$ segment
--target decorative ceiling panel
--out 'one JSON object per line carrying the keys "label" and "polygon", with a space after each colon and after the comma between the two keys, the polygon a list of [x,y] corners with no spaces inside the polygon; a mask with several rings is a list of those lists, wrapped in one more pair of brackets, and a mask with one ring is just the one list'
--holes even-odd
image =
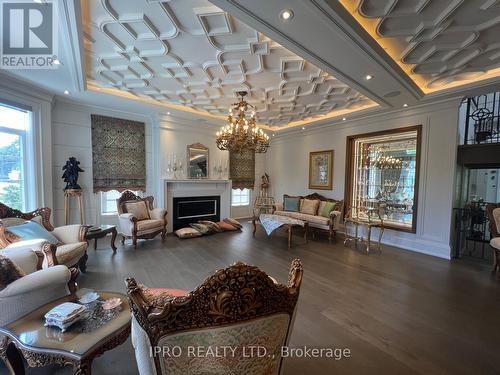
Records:
{"label": "decorative ceiling panel", "polygon": [[431,92],[488,78],[500,76],[500,0],[339,0],[344,6],[421,88],[425,92]]}
{"label": "decorative ceiling panel", "polygon": [[255,106],[259,123],[280,126],[295,122],[306,122],[374,106],[375,103],[329,74],[313,65],[204,0],[172,0],[168,1],[146,0],[87,0],[82,2],[86,60],[87,64],[87,79],[101,87],[109,87],[144,98],[185,106],[197,111],[207,112],[214,115],[225,115],[231,104],[235,102],[235,91],[249,91],[248,101]]}

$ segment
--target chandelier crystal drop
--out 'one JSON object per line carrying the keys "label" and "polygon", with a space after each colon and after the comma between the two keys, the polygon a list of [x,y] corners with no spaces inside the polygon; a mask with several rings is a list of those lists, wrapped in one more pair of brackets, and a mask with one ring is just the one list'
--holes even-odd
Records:
{"label": "chandelier crystal drop", "polygon": [[237,92],[237,95],[240,96],[240,101],[233,104],[233,108],[229,109],[228,120],[228,125],[221,127],[220,131],[216,133],[216,141],[217,147],[221,150],[240,153],[246,150],[250,150],[256,153],[265,153],[269,147],[269,136],[260,128],[256,125],[255,108],[243,99],[247,92]]}

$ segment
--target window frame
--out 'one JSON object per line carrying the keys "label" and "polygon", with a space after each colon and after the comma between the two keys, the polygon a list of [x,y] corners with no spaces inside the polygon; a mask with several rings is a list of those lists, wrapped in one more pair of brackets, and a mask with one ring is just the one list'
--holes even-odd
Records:
{"label": "window frame", "polygon": [[[233,188],[231,192],[231,207],[247,207],[251,205],[251,189],[246,188],[244,189],[235,189]],[[243,203],[241,201],[241,197],[245,195],[241,193],[245,192],[243,191],[247,191],[246,197],[247,196],[248,197],[248,201]],[[240,202],[236,203],[234,201],[234,197],[236,191],[236,195],[238,195],[240,199]]]}
{"label": "window frame", "polygon": [[15,135],[19,137],[21,142],[21,167],[22,193],[23,199],[21,211],[26,212],[30,210],[34,206],[36,199],[33,189],[35,185],[34,168],[32,160],[33,159],[32,144],[34,140],[28,138],[33,136],[32,130],[33,126],[33,113],[32,109],[21,104],[13,103],[0,97],[0,106],[26,112],[28,117],[28,122],[25,129],[20,129],[12,128],[0,125],[0,133],[5,133]]}

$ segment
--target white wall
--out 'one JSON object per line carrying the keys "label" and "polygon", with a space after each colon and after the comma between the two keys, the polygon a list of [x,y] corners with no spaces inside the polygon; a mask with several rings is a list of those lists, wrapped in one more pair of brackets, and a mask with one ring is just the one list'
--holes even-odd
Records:
{"label": "white wall", "polygon": [[452,208],[454,175],[456,166],[456,155],[458,132],[458,113],[459,99],[454,99],[441,103],[380,115],[328,126],[315,130],[309,130],[281,136],[273,141],[266,159],[267,168],[270,174],[272,192],[277,200],[281,200],[283,194],[304,195],[315,191],[308,189],[308,156],[311,151],[334,149],[333,190],[318,192],[323,195],[338,199],[344,199],[346,148],[346,137],[350,135],[423,124],[421,166],[418,205],[417,234],[389,230],[385,232],[383,241],[392,245],[445,258],[450,258],[450,235]]}
{"label": "white wall", "polygon": [[[57,99],[52,114],[52,144],[53,194],[53,220],[56,226],[64,224],[64,207],[63,190],[65,184],[62,178],[62,167],[70,156],[76,157],[80,162],[80,166],[85,172],[80,173],[78,182],[83,189],[84,221],[87,224],[117,223],[117,215],[100,217],[99,194],[93,194],[92,165],[91,114],[96,114],[144,122],[146,126],[146,156],[147,194],[157,195],[154,181],[156,174],[153,167],[152,152],[153,147],[152,136],[152,125],[153,121],[151,117],[120,111],[114,111],[100,107],[78,104]],[[78,210],[75,197],[71,200],[70,223],[79,223]]]}
{"label": "white wall", "polygon": [[[228,159],[228,152],[219,150],[216,145],[215,140],[215,133],[219,130],[216,126],[204,124],[194,124],[183,119],[168,115],[169,116],[162,116],[159,122],[159,166],[161,179],[167,179],[167,165],[172,153],[176,153],[178,161],[181,158],[184,166],[184,176],[186,173],[187,149],[187,145],[197,143],[201,143],[209,148],[209,178],[214,179],[219,178],[213,171],[214,166],[219,165],[222,159],[222,166],[224,167]],[[253,195],[258,194],[258,182],[264,170],[265,157],[262,155],[256,155],[256,186],[257,190],[254,190]],[[252,205],[248,206],[231,208],[231,216],[236,218],[249,217],[252,215]]]}

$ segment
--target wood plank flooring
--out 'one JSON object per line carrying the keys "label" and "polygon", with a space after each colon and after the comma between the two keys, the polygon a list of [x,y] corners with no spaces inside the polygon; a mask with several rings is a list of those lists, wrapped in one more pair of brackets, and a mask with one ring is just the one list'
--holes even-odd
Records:
{"label": "wood plank flooring", "polygon": [[[304,245],[301,236],[294,236],[292,248],[287,250],[286,233],[282,232],[268,237],[262,228],[258,228],[256,238],[252,238],[250,224],[246,223],[242,233],[223,233],[207,237],[185,240],[169,237],[163,242],[159,239],[140,243],[136,252],[129,246],[119,246],[115,256],[110,249],[108,239],[99,239],[98,250],[89,249],[88,272],[80,277],[79,286],[105,290],[124,291],[124,279],[130,275],[148,286],[193,289],[212,271],[239,260],[256,265],[281,281],[285,281],[291,259],[302,258],[305,270],[296,320],[290,343],[290,347],[350,348],[351,358],[343,360],[295,358],[286,359],[284,375],[325,374],[500,374],[500,281],[491,276],[489,265],[449,261],[385,246],[381,254],[376,253],[369,255],[344,247],[341,240],[330,245],[325,238],[318,238]],[[95,360],[93,374],[138,374],[132,347],[129,342]],[[70,368],[52,368],[30,370],[27,374],[70,374]]]}

